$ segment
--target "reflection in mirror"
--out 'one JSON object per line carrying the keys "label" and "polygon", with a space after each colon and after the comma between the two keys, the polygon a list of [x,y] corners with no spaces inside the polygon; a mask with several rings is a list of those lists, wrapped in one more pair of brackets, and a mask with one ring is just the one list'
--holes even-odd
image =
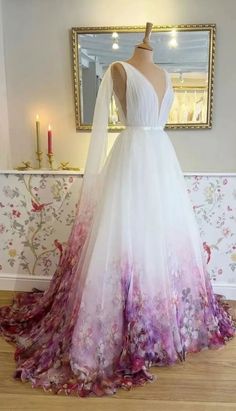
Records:
{"label": "reflection in mirror", "polygon": [[[213,76],[215,40],[215,25],[195,25],[192,29],[184,26],[165,29],[153,29],[151,37],[151,44],[153,48],[154,62],[170,72],[175,95],[166,128],[211,128],[212,120]],[[110,63],[118,60],[127,61],[133,53],[135,45],[142,41],[144,28],[132,32],[132,27],[127,30],[114,27],[105,32],[105,30],[92,29],[72,28],[73,38],[74,76],[76,111],[76,120],[77,130],[86,129],[91,129],[93,115],[97,92],[103,75]],[[110,106],[109,129],[117,131],[122,128],[114,98],[112,98]]]}

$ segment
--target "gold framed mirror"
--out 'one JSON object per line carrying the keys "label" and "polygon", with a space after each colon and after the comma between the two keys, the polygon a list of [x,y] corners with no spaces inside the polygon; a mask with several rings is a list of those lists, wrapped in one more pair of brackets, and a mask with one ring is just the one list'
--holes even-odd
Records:
{"label": "gold framed mirror", "polygon": [[[212,127],[213,92],[216,28],[216,24],[191,24],[185,25],[152,26],[151,42],[153,49],[154,62],[170,72],[175,96],[166,126],[166,128],[175,129],[181,128],[186,129],[204,129]],[[134,46],[142,41],[146,26],[111,26],[109,27],[72,27],[71,32],[72,56],[74,95],[76,131],[91,131],[93,115],[97,92],[104,73],[111,62],[119,60],[125,61],[133,54]],[[108,130],[118,132],[124,128],[119,119],[113,97],[110,106],[110,113]]]}

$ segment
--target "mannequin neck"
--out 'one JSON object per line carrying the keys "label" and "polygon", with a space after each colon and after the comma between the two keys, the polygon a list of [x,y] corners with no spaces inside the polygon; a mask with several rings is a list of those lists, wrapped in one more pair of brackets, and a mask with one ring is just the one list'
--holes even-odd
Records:
{"label": "mannequin neck", "polygon": [[135,47],[134,53],[133,54],[129,61],[135,63],[153,63],[153,51],[151,50]]}

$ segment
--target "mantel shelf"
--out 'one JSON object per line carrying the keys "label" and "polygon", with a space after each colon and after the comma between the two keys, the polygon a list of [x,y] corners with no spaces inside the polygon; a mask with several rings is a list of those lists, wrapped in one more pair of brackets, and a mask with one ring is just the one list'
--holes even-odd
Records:
{"label": "mantel shelf", "polygon": [[82,175],[82,177],[84,173],[84,169],[78,170],[80,171],[68,170],[58,170],[40,169],[36,170],[32,169],[24,170],[18,170],[10,169],[8,170],[0,170],[0,174],[21,174],[26,175],[24,174],[33,175],[78,175]]}
{"label": "mantel shelf", "polygon": [[[76,175],[83,176],[84,172],[84,168],[78,171],[70,170],[51,170],[47,169],[33,170],[18,170],[10,169],[8,170],[0,170],[0,175],[3,174],[11,174],[36,175]],[[199,176],[232,176],[232,177],[236,176],[236,172],[203,172],[195,171],[189,172],[183,171],[183,175],[188,176],[192,176],[196,175]]]}

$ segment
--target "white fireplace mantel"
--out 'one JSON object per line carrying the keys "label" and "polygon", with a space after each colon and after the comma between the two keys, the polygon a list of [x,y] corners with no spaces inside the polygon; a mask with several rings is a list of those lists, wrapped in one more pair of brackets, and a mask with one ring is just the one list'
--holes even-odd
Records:
{"label": "white fireplace mantel", "polygon": [[[0,170],[0,175],[3,174],[25,174],[40,175],[44,174],[49,175],[82,175],[83,177],[84,171],[82,168],[80,171],[68,170],[57,170],[41,169],[33,170],[35,169],[23,170],[18,170],[10,169],[8,170]],[[229,176],[236,177],[236,172],[201,172],[197,171],[195,172],[191,172],[183,171],[183,175],[196,176],[194,175],[203,176]]]}

